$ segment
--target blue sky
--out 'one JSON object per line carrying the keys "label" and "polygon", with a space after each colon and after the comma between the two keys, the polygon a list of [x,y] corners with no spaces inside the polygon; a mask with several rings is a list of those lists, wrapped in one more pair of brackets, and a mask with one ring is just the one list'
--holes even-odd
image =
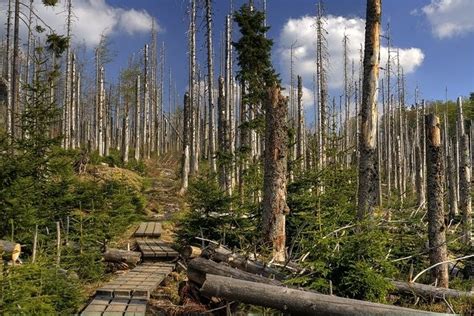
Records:
{"label": "blue sky", "polygon": [[[446,85],[448,89],[448,98],[453,99],[459,95],[465,95],[474,90],[474,24],[472,17],[474,13],[474,0],[384,0],[383,5],[383,27],[390,21],[393,45],[401,49],[403,56],[403,65],[407,73],[407,95],[409,103],[413,102],[413,92],[416,85],[420,88],[421,96],[427,99],[444,99]],[[171,68],[181,96],[187,85],[187,44],[186,33],[188,25],[186,13],[188,0],[73,0],[76,17],[73,28],[75,42],[85,41],[90,48],[94,46],[100,33],[106,32],[113,44],[112,48],[118,54],[106,68],[108,76],[116,77],[119,69],[125,66],[129,55],[138,52],[150,38],[148,26],[153,17],[160,27],[158,38],[165,43],[167,66]],[[296,38],[298,46],[296,65],[297,74],[302,73],[306,90],[306,104],[311,102],[311,73],[315,70],[311,67],[314,32],[310,16],[314,16],[316,6],[314,0],[267,0],[268,20],[271,29],[268,35],[276,41],[273,56],[274,66],[281,74],[284,84],[289,80],[289,44]],[[330,93],[339,96],[342,74],[341,67],[342,59],[340,52],[342,45],[339,38],[346,30],[353,47],[352,56],[358,64],[358,44],[363,36],[363,20],[365,16],[365,1],[361,0],[326,1],[325,5],[328,16],[329,50],[333,55],[330,62]],[[215,50],[217,59],[219,50],[219,36],[230,8],[230,1],[214,0]],[[62,15],[38,7],[38,12],[59,31],[64,27]],[[203,10],[199,14],[198,52],[203,63],[205,58]],[[239,7],[244,1],[234,0],[234,8]],[[8,0],[0,0],[1,7],[3,11]],[[256,5],[260,5],[260,0],[255,0]],[[5,20],[3,13],[0,22]]]}

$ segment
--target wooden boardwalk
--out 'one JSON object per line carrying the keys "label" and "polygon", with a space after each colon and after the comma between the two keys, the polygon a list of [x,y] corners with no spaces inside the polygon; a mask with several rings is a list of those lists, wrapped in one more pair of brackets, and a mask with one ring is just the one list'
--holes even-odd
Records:
{"label": "wooden boardwalk", "polygon": [[158,241],[162,231],[161,223],[157,222],[142,222],[133,235],[141,238],[136,241],[139,248],[142,253],[142,259],[149,262],[144,262],[128,272],[117,277],[96,290],[95,296],[89,304],[80,314],[83,316],[145,316],[147,303],[151,294],[175,268],[175,264],[167,262],[158,262],[157,260],[165,261],[175,259],[179,254],[166,243]]}
{"label": "wooden boardwalk", "polygon": [[174,268],[174,264],[158,262],[154,262],[152,263],[144,263],[104,285],[104,286],[96,290],[96,295],[114,298],[118,297],[123,298],[131,298],[148,300],[152,291],[159,286],[161,282],[165,279],[168,274],[172,272]]}
{"label": "wooden boardwalk", "polygon": [[124,298],[112,298],[108,297],[96,296],[91,302],[84,310],[80,315],[89,316],[145,316],[147,303],[147,300],[143,300]]}
{"label": "wooden boardwalk", "polygon": [[137,241],[138,247],[142,253],[142,257],[145,259],[174,259],[179,256],[178,252],[170,247],[168,243],[160,242],[154,239],[141,239]]}
{"label": "wooden boardwalk", "polygon": [[136,237],[148,237],[157,238],[161,236],[162,231],[162,227],[161,223],[157,222],[142,222],[135,232],[134,235]]}

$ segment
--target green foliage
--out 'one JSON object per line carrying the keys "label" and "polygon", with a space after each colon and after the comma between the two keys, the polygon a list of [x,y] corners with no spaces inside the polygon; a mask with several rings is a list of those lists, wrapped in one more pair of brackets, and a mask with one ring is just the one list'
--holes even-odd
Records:
{"label": "green foliage", "polygon": [[369,223],[367,227],[359,232],[356,231],[341,240],[341,252],[338,254],[337,259],[334,263],[334,268],[331,274],[333,282],[336,286],[338,293],[353,298],[374,301],[384,301],[391,287],[391,283],[386,278],[394,276],[395,270],[393,264],[386,258],[388,253],[389,245],[389,241],[386,234],[373,225],[373,223]]}
{"label": "green foliage", "polygon": [[42,1],[45,6],[54,6],[60,1],[58,0],[42,0]]}
{"label": "green foliage", "polygon": [[[80,291],[83,282],[97,282],[104,276],[104,266],[101,262],[102,249],[115,237],[122,234],[125,229],[140,219],[145,205],[144,197],[141,193],[141,177],[130,171],[101,166],[103,174],[87,173],[81,176],[75,175],[73,167],[85,152],[60,149],[61,138],[52,133],[59,120],[59,107],[49,94],[50,88],[56,81],[58,68],[46,69],[48,63],[41,59],[43,48],[37,47],[35,58],[35,75],[31,84],[24,87],[28,97],[19,120],[24,137],[13,139],[4,133],[0,133],[0,226],[0,239],[12,239],[22,244],[22,259],[27,265],[9,268],[1,274],[0,314],[5,315],[21,314],[28,315],[72,314],[76,312],[82,297]],[[55,267],[56,251],[56,222],[60,223],[62,238],[60,267],[69,272]],[[38,243],[37,264],[28,263],[34,232],[38,227]],[[110,156],[101,159],[112,165],[121,164],[118,153],[113,150]],[[65,42],[51,43],[54,53],[59,53],[64,47]],[[101,177],[107,172],[114,173],[108,177]],[[136,164],[135,168],[143,168],[142,164]]]}
{"label": "green foliage", "polygon": [[77,279],[71,275],[57,268],[50,262],[45,261],[37,264],[32,264],[9,267],[5,267],[0,274],[0,315],[52,315],[59,314],[66,315],[75,313],[84,299],[84,295],[80,290],[80,285]]}
{"label": "green foliage", "polygon": [[143,161],[137,161],[133,159],[128,161],[125,165],[122,160],[120,151],[114,149],[110,149],[109,155],[104,157],[99,155],[98,151],[93,151],[90,155],[90,163],[94,165],[98,165],[102,163],[105,163],[111,167],[116,167],[125,168],[136,172],[142,175],[146,174],[145,173],[145,165]]}
{"label": "green foliage", "polygon": [[233,202],[234,200],[218,187],[217,182],[213,177],[206,177],[202,176],[195,179],[191,182],[189,188],[188,199],[190,206],[190,210],[180,218],[176,235],[178,243],[182,245],[191,244],[196,244],[197,241],[195,237],[202,237],[218,241],[230,246],[235,246],[242,245],[242,241],[252,234],[252,220],[240,209],[232,209]]}
{"label": "green foliage", "polygon": [[[356,212],[355,208],[356,180],[355,170],[344,170],[334,166],[320,173],[316,172],[309,172],[296,179],[288,188],[288,202],[291,212],[288,218],[288,237],[292,256],[298,258],[306,256],[305,264],[313,271],[310,275],[304,275],[291,280],[292,283],[327,293],[329,292],[329,280],[332,281],[334,292],[338,295],[375,301],[384,301],[391,284],[384,279],[393,275],[396,270],[386,257],[389,249],[389,237],[375,226],[358,233],[358,227],[353,224]],[[318,187],[324,182],[324,193],[318,194]]]}
{"label": "green foliage", "polygon": [[54,33],[47,35],[47,37],[46,42],[48,50],[52,51],[55,55],[55,56],[59,58],[69,46],[69,37]]}
{"label": "green foliage", "polygon": [[238,24],[241,36],[238,42],[233,43],[237,53],[237,58],[240,69],[237,76],[240,82],[246,84],[248,89],[243,96],[244,103],[257,105],[261,103],[266,92],[266,88],[279,83],[278,76],[273,68],[271,60],[271,50],[273,45],[273,41],[265,36],[269,28],[264,25],[265,15],[263,12],[251,8],[248,4],[244,4],[240,9],[234,13],[234,21]]}

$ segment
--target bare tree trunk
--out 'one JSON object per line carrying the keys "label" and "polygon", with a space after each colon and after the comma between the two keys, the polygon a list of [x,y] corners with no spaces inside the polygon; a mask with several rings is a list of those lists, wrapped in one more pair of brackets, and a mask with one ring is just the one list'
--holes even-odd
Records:
{"label": "bare tree trunk", "polygon": [[297,143],[297,153],[296,158],[298,162],[300,170],[298,171],[303,172],[304,170],[305,163],[304,146],[305,148],[304,139],[305,134],[304,117],[304,107],[302,101],[303,94],[302,89],[302,77],[298,75],[297,79],[298,97],[297,101],[298,103],[298,108]]}
{"label": "bare tree trunk", "polygon": [[140,137],[141,133],[141,128],[140,124],[141,118],[141,106],[140,97],[141,93],[140,88],[140,75],[138,75],[136,79],[135,112],[135,152],[134,154],[136,162],[140,160],[141,139],[143,139]]}
{"label": "bare tree trunk", "polygon": [[188,186],[188,180],[190,163],[189,140],[190,129],[189,128],[189,118],[190,112],[189,114],[190,100],[189,93],[185,93],[184,99],[183,114],[183,152],[181,164],[181,182],[182,180],[180,194],[184,194],[187,190]]}
{"label": "bare tree trunk", "polygon": [[465,244],[469,245],[471,244],[472,230],[472,224],[471,191],[471,162],[469,148],[469,138],[465,131],[462,104],[462,98],[458,97],[457,101],[458,111],[458,119],[460,139],[460,148],[459,152],[460,156],[459,177],[459,207],[462,215],[463,237],[462,239]]}
{"label": "bare tree trunk", "polygon": [[317,30],[317,67],[316,71],[317,79],[317,89],[318,111],[318,127],[319,131],[318,136],[319,136],[318,145],[319,159],[318,161],[320,170],[324,168],[326,164],[327,120],[327,101],[328,97],[326,65],[328,56],[325,35],[326,31],[324,28],[324,12],[321,0],[318,3],[317,20],[316,24]]}
{"label": "bare tree trunk", "polygon": [[380,33],[381,11],[381,0],[368,0],[367,5],[365,43],[362,101],[360,113],[361,119],[361,123],[359,147],[360,156],[359,165],[358,217],[360,220],[372,215],[374,208],[377,203],[378,179],[378,173],[376,152],[377,102],[379,67]]}
{"label": "bare tree trunk", "polygon": [[12,1],[14,0],[9,0],[8,5],[7,21],[6,44],[6,67],[5,71],[7,78],[6,77],[7,83],[7,103],[6,124],[6,128],[8,136],[12,136],[13,117],[12,100],[12,66],[11,62],[12,57],[11,46],[11,31]]}
{"label": "bare tree trunk", "polygon": [[[450,209],[449,210],[449,219],[453,219],[458,213],[458,203],[457,199],[456,192],[455,170],[452,144],[449,144],[448,148],[447,159],[447,164],[448,170],[447,174],[448,178],[447,177],[448,187],[448,200]],[[445,141],[449,143],[449,139]]]}
{"label": "bare tree trunk", "polygon": [[69,81],[70,95],[70,107],[69,116],[70,120],[69,127],[70,148],[75,149],[76,147],[76,139],[77,135],[76,134],[77,130],[76,121],[77,110],[76,81],[77,74],[76,73],[76,58],[74,54],[71,54],[71,63],[70,70],[71,72]]}
{"label": "bare tree trunk", "polygon": [[104,110],[105,106],[105,102],[104,73],[104,68],[100,66],[99,75],[98,108],[98,148],[100,156],[104,156],[105,152],[104,135],[106,123],[104,122],[105,118],[105,112]]}
{"label": "bare tree trunk", "polygon": [[218,164],[219,183],[222,190],[227,190],[227,180],[226,173],[227,169],[226,166],[227,162],[225,161],[227,156],[226,139],[226,109],[225,86],[225,82],[223,77],[220,77],[218,83],[218,126],[217,130],[218,142],[218,150],[220,158]]}
{"label": "bare tree trunk", "polygon": [[149,88],[149,74],[148,70],[149,66],[149,47],[147,43],[144,48],[144,86],[143,84],[144,101],[143,118],[144,116],[143,125],[143,156],[150,160],[150,154],[151,149],[150,144],[150,121]]}
{"label": "bare tree trunk", "polygon": [[129,102],[128,95],[126,95],[125,98],[125,106],[123,119],[122,134],[122,144],[121,148],[122,160],[125,163],[127,163],[129,158],[130,135],[129,130]]}
{"label": "bare tree trunk", "polygon": [[[446,231],[446,227],[444,215],[443,188],[443,176],[444,172],[442,162],[441,138],[438,117],[433,114],[428,114],[425,119],[426,133],[426,140],[427,182],[428,204],[428,226],[429,252],[430,264],[433,265],[447,260]],[[442,264],[432,269],[432,280],[437,279],[437,283],[439,287],[448,287],[449,279],[447,264]]]}
{"label": "bare tree trunk", "polygon": [[424,180],[425,182],[423,171],[422,156],[421,152],[420,147],[417,146],[415,149],[415,153],[416,175],[416,190],[418,194],[417,195],[417,204],[421,209],[426,202],[426,200],[424,188]]}
{"label": "bare tree trunk", "polygon": [[196,77],[196,5],[195,0],[190,0],[191,4],[190,11],[190,27],[189,31],[190,41],[189,45],[190,57],[190,92],[190,114],[189,118],[190,130],[190,147],[191,151],[190,156],[190,174],[195,174],[198,170],[199,157],[197,156],[196,149],[196,131],[197,123],[195,118],[196,104],[196,83],[195,85]]}
{"label": "bare tree trunk", "polygon": [[233,136],[233,130],[232,126],[234,117],[233,118],[232,89],[232,73],[231,66],[232,68],[231,39],[231,15],[227,15],[225,28],[226,32],[225,39],[225,103],[224,134],[225,140],[224,151],[226,154],[225,165],[226,189],[228,194],[231,195],[233,187],[232,180],[232,170],[233,150],[232,142]]}
{"label": "bare tree trunk", "polygon": [[263,210],[263,226],[264,236],[266,240],[272,243],[274,260],[282,262],[286,260],[285,241],[286,243],[285,226],[285,218],[289,211],[286,200],[287,188],[287,152],[288,148],[287,140],[288,136],[287,131],[287,110],[288,112],[287,98],[283,97],[278,87],[271,87],[268,92],[267,100],[265,100],[265,108],[266,114],[265,121],[265,146],[264,185]]}
{"label": "bare tree trunk", "polygon": [[16,117],[18,106],[19,91],[20,79],[20,42],[19,36],[20,12],[20,0],[15,0],[14,13],[14,20],[13,49],[12,65],[11,88],[11,126],[10,124],[11,132],[11,138],[14,139],[16,138]]}

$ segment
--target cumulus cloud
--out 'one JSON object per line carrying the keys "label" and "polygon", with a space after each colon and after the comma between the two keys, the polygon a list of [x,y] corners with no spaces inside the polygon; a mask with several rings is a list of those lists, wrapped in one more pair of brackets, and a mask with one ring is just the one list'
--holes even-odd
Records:
{"label": "cumulus cloud", "polygon": [[466,34],[470,32],[474,32],[474,19],[472,18],[474,13],[474,0],[431,0],[431,3],[421,8],[421,12],[426,16],[431,25],[434,35],[440,39],[453,37]]}
{"label": "cumulus cloud", "polygon": [[[79,42],[83,42],[89,47],[93,47],[99,43],[102,34],[106,35],[123,34],[132,35],[145,32],[149,32],[154,19],[146,10],[127,9],[116,7],[108,3],[104,0],[73,0],[73,19],[72,23],[73,41]],[[35,1],[34,6],[36,13],[56,32],[64,34],[66,30],[66,25],[67,11],[65,7],[67,1],[62,1],[54,7],[46,7],[39,1]],[[0,15],[0,22],[3,26],[6,22],[6,14]],[[160,29],[156,23],[158,31]]]}
{"label": "cumulus cloud", "polygon": [[[294,42],[294,70],[295,74],[302,75],[306,86],[311,86],[313,75],[315,71],[316,41],[315,18],[310,16],[305,16],[297,19],[291,19],[287,21],[282,30],[279,38],[278,49],[279,58],[282,68],[289,71],[283,71],[283,80],[288,81],[290,65],[290,47]],[[343,74],[344,70],[343,55],[343,43],[344,33],[349,37],[348,46],[349,72],[351,70],[351,64],[354,60],[355,72],[357,76],[360,57],[359,53],[361,46],[364,42],[365,28],[365,20],[360,18],[349,18],[345,17],[328,15],[326,18],[327,42],[329,55],[328,84],[330,89],[340,89],[343,85]],[[391,51],[399,50],[400,62],[405,74],[413,72],[421,65],[424,59],[424,54],[419,48],[400,48],[392,47]],[[387,57],[387,47],[381,46],[381,61],[382,65],[386,63]]]}

